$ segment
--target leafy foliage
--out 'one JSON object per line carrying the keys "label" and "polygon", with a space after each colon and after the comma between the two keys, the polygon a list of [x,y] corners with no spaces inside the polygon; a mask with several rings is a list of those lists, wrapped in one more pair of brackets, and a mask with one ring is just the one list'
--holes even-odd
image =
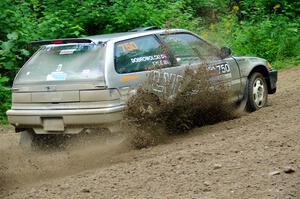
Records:
{"label": "leafy foliage", "polygon": [[274,63],[275,67],[283,67],[279,64],[284,60],[294,60],[290,64],[294,63],[296,65],[300,63],[300,36],[299,32],[300,24],[300,18],[292,21],[286,16],[278,15],[280,16],[275,15],[267,17],[261,18],[261,21],[254,23],[250,21],[243,21],[242,23],[238,22],[238,18],[234,16],[225,17],[216,25],[212,25],[207,31],[203,31],[201,34],[209,39],[220,44],[229,46],[233,49],[235,54],[242,55],[250,55],[262,57]]}
{"label": "leafy foliage", "polygon": [[217,23],[211,23],[207,24],[200,34],[205,38],[217,43],[220,45],[226,45],[231,47],[236,55],[250,55],[262,57],[272,62],[276,68],[281,68],[290,64],[295,65],[299,65],[300,63],[300,9],[300,2],[296,0],[260,0],[256,1],[244,0],[245,1],[236,0],[228,2],[228,14],[223,16]]}
{"label": "leafy foliage", "polygon": [[[11,95],[9,90],[5,87],[4,86],[9,79],[6,77],[2,77],[0,74],[0,98],[1,104],[0,109],[1,113],[5,113],[8,108],[9,108],[10,104],[10,97]],[[0,123],[6,121],[6,119],[4,114],[0,114]]]}
{"label": "leafy foliage", "polygon": [[4,118],[4,112],[8,107],[10,102],[9,93],[6,88],[11,86],[15,74],[32,53],[26,46],[30,41],[42,39],[49,39],[108,33],[126,31],[134,28],[153,25],[167,27],[186,28],[200,33],[205,38],[218,43],[220,45],[229,45],[236,54],[253,55],[266,58],[274,62],[276,67],[282,67],[287,59],[289,63],[300,64],[300,58],[300,36],[299,31],[300,17],[300,2],[296,0],[188,0],[87,0],[46,0],[42,1],[34,0],[0,0],[0,7],[0,91],[1,109],[0,118]]}

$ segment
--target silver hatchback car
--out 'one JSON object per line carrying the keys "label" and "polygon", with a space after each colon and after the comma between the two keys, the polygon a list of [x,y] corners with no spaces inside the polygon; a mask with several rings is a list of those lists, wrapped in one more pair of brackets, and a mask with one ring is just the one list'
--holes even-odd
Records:
{"label": "silver hatchback car", "polygon": [[12,90],[12,107],[7,112],[9,122],[14,126],[17,132],[21,132],[21,144],[31,144],[36,136],[40,136],[68,134],[77,134],[89,128],[107,128],[113,131],[122,118],[122,111],[125,107],[128,97],[133,90],[144,81],[149,73],[157,71],[158,76],[166,81],[171,78],[178,82],[186,68],[213,59],[208,66],[208,70],[214,70],[228,82],[235,94],[235,101],[238,102],[244,99],[247,92],[247,102],[252,112],[266,105],[268,94],[276,93],[277,71],[271,69],[270,65],[266,60],[255,57],[236,57],[231,55],[230,48],[217,48],[190,31],[181,29],[172,29],[164,30],[151,27],[138,29],[124,33],[101,35],[75,39],[64,39],[33,42],[33,45],[41,46],[37,52],[27,61],[16,76]]}

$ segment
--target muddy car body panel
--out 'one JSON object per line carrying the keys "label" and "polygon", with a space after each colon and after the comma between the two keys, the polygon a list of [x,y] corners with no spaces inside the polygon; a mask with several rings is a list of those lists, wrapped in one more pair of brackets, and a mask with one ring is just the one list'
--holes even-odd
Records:
{"label": "muddy car body panel", "polygon": [[241,57],[234,57],[238,64],[241,72],[241,79],[243,80],[244,86],[247,80],[247,79],[251,73],[258,71],[263,74],[266,79],[266,80],[268,87],[268,93],[271,94],[275,93],[276,91],[277,75],[277,71],[272,69],[270,65],[267,60],[261,58],[255,57],[239,56]]}
{"label": "muddy car body panel", "polygon": [[[276,91],[277,72],[270,69],[266,60],[254,57],[234,57],[229,54],[223,58],[219,57],[220,50],[189,31],[180,29],[172,29],[170,30],[157,30],[141,31],[93,36],[80,39],[71,39],[36,42],[42,46],[38,52],[34,54],[18,73],[14,81],[12,97],[12,108],[7,113],[9,122],[15,126],[17,131],[25,129],[33,129],[38,134],[67,134],[78,133],[87,128],[102,127],[109,128],[118,124],[122,117],[122,111],[125,107],[126,101],[129,95],[134,94],[134,89],[145,81],[149,74],[156,72],[159,78],[170,79],[179,82],[184,72],[187,67],[197,67],[199,63],[208,62],[208,70],[214,70],[230,84],[235,94],[235,102],[243,98],[249,75],[254,72],[261,72],[267,81],[269,94]],[[213,52],[213,57],[205,58],[209,56],[208,51]],[[164,92],[164,88],[157,86],[157,90]]]}

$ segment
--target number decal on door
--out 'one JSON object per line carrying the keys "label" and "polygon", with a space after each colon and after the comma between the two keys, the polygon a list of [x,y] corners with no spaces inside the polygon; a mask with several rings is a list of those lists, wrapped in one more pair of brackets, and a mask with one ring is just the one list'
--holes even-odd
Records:
{"label": "number decal on door", "polygon": [[208,70],[211,71],[215,70],[216,71],[220,74],[219,75],[230,73],[231,71],[229,64],[225,63],[222,64],[214,65],[212,65],[208,66]]}

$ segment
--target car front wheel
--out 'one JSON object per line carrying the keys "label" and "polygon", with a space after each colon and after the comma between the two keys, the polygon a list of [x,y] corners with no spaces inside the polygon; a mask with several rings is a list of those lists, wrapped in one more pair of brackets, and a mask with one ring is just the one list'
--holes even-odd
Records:
{"label": "car front wheel", "polygon": [[268,93],[266,81],[265,79],[261,73],[254,73],[249,77],[248,91],[247,110],[251,112],[254,111],[255,111],[263,107],[267,104],[267,98]]}

